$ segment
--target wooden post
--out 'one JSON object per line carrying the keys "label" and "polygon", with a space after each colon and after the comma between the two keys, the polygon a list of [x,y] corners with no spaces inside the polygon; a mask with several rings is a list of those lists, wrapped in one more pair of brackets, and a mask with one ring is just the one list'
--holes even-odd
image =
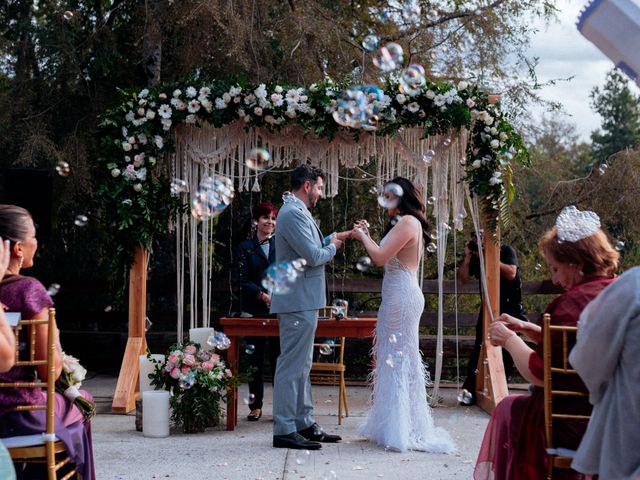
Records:
{"label": "wooden post", "polygon": [[[476,396],[478,405],[490,414],[495,407],[508,393],[502,358],[502,349],[491,345],[486,338],[491,319],[489,312],[489,307],[495,319],[500,313],[500,241],[499,230],[493,238],[483,238],[486,281],[490,304],[483,302],[484,308],[483,315],[484,337],[477,370],[477,387]],[[489,231],[485,220],[484,225],[485,231]]]}
{"label": "wooden post", "polygon": [[135,398],[139,388],[138,378],[139,374],[139,355],[145,354],[147,348],[145,332],[146,328],[146,294],[147,272],[147,258],[148,252],[141,246],[137,246],[134,255],[134,262],[130,271],[129,294],[129,327],[128,338],[115,392],[113,398],[112,413],[126,414],[135,408]]}

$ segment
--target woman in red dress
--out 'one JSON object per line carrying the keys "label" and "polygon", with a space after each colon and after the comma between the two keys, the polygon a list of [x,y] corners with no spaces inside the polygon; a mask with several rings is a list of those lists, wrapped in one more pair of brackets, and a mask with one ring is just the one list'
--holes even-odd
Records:
{"label": "woman in red dress", "polygon": [[[480,450],[474,472],[474,480],[492,479],[497,480],[537,480],[546,478],[546,446],[544,426],[542,333],[540,326],[519,320],[508,315],[501,315],[489,328],[487,338],[493,344],[507,349],[520,373],[532,386],[530,394],[508,396],[497,405],[488,424]],[[598,217],[592,212],[580,212],[574,207],[566,207],[559,216],[555,226],[543,235],[538,246],[550,270],[553,283],[567,290],[547,306],[546,313],[550,314],[552,325],[576,326],[581,312],[602,290],[615,280],[619,254],[612,247],[606,235],[601,229]],[[586,422],[576,421],[566,421],[554,435],[556,446],[572,449],[576,449],[586,429]],[[521,333],[538,346],[534,351],[515,333]],[[579,478],[576,474],[570,473],[568,478]],[[563,346],[557,345],[560,353]]]}

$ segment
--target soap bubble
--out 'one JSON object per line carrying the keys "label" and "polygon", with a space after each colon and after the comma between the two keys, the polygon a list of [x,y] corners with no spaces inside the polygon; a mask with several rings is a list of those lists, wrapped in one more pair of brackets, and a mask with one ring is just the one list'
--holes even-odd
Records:
{"label": "soap bubble", "polygon": [[170,192],[172,196],[178,196],[182,193],[189,192],[189,186],[186,181],[179,178],[174,178],[171,183],[170,188]]}
{"label": "soap bubble", "polygon": [[542,269],[542,265],[540,263],[536,263],[535,267],[534,268],[535,271],[540,271]]}
{"label": "soap bubble", "polygon": [[400,215],[396,215],[390,219],[390,224],[391,226],[395,226],[400,220],[402,218]]}
{"label": "soap bubble", "polygon": [[332,354],[335,346],[335,341],[331,339],[327,339],[327,340],[323,342],[319,349],[319,353],[326,356]]}
{"label": "soap bubble", "polygon": [[217,175],[205,178],[200,184],[192,203],[192,213],[194,217],[202,219],[217,216],[230,204],[234,196],[234,189],[232,181],[225,177]]}
{"label": "soap bubble", "polygon": [[402,47],[398,43],[391,42],[377,50],[373,58],[373,64],[384,72],[390,72],[400,67],[404,60]]}
{"label": "soap bubble", "polygon": [[289,293],[293,284],[297,279],[301,272],[294,267],[293,262],[279,262],[270,266],[267,270],[262,280],[262,286],[269,291],[276,295]]}
{"label": "soap bubble", "polygon": [[389,367],[394,368],[400,365],[404,357],[402,351],[394,351],[396,352],[389,353],[386,358],[385,362]]}
{"label": "soap bubble", "polygon": [[307,263],[307,261],[303,258],[298,258],[300,259],[293,260],[291,263],[292,267],[297,271],[302,272],[306,269]]}
{"label": "soap bubble", "polygon": [[145,331],[149,331],[149,330],[153,324],[150,320],[149,317],[146,317],[145,320]]}
{"label": "soap bubble", "polygon": [[50,297],[52,297],[59,293],[61,287],[60,285],[56,283],[52,283],[48,288],[47,293]]}
{"label": "soap bubble", "polygon": [[435,156],[435,154],[434,150],[430,149],[423,154],[422,160],[426,166],[431,166],[433,160]]}
{"label": "soap bubble", "polygon": [[104,312],[108,313],[112,311],[113,309],[114,308],[110,305],[109,305],[104,308]]}
{"label": "soap bubble", "polygon": [[437,240],[439,238],[439,234],[438,234],[437,230],[434,230],[430,232],[429,237],[433,240]]}
{"label": "soap bubble", "polygon": [[60,160],[55,167],[57,174],[63,177],[67,177],[70,173],[70,168],[69,164],[65,161]]}
{"label": "soap bubble", "polygon": [[348,309],[348,301],[343,299],[336,299],[333,303],[332,308],[333,312],[333,316],[338,320],[346,317]]}
{"label": "soap bubble", "polygon": [[600,165],[598,169],[598,172],[600,175],[604,175],[607,171],[608,169],[608,165],[605,163],[604,163]]}
{"label": "soap bubble", "polygon": [[434,196],[430,196],[429,198],[428,196],[427,203],[429,205],[434,205],[436,201],[436,198]]}
{"label": "soap bubble", "polygon": [[300,450],[295,452],[295,461],[297,465],[304,465],[310,457],[310,451],[308,450]]}
{"label": "soap bubble", "polygon": [[357,270],[364,272],[368,271],[372,264],[372,262],[370,258],[366,256],[365,256],[358,258],[356,265]]}
{"label": "soap bubble", "polygon": [[75,14],[71,11],[68,10],[63,13],[63,19],[66,21],[70,21],[73,19],[74,15]]}
{"label": "soap bubble", "polygon": [[243,402],[245,405],[249,405],[255,402],[255,395],[253,394],[249,394],[249,395],[243,398]]}
{"label": "soap bubble", "polygon": [[462,389],[458,395],[457,398],[458,402],[466,405],[470,405],[473,400],[473,396],[472,393],[465,389]]}
{"label": "soap bubble", "polygon": [[193,387],[196,382],[196,377],[194,373],[190,372],[186,374],[181,374],[179,377],[179,385],[181,389],[186,390],[187,390]]}
{"label": "soap bubble", "polygon": [[427,252],[431,253],[435,253],[437,250],[437,245],[434,243],[432,242],[428,244],[426,248]]}
{"label": "soap bubble", "polygon": [[451,138],[449,137],[448,137],[444,139],[443,144],[446,147],[450,146],[452,142]]}
{"label": "soap bubble", "polygon": [[399,87],[402,92],[410,96],[414,96],[418,94],[422,88],[426,85],[426,80],[424,67],[419,64],[410,64],[401,74],[399,82]]}
{"label": "soap bubble", "polygon": [[340,125],[353,128],[360,128],[366,130],[375,130],[379,114],[382,108],[382,101],[384,97],[384,91],[375,85],[360,85],[350,87],[341,93],[338,99],[338,108],[333,114],[334,120]]}
{"label": "soap bubble", "polygon": [[245,353],[248,355],[250,355],[254,353],[256,349],[255,345],[249,344],[245,346]]}
{"label": "soap bubble", "polygon": [[266,169],[271,157],[269,151],[263,148],[255,148],[251,150],[245,162],[246,166],[250,169],[258,171]]}
{"label": "soap bubble", "polygon": [[392,344],[397,344],[398,342],[398,336],[399,338],[402,334],[399,332],[397,333],[392,333],[389,337],[389,342]]}
{"label": "soap bubble", "polygon": [[88,218],[85,214],[80,214],[75,217],[74,224],[79,227],[85,227],[88,222]]}
{"label": "soap bubble", "polygon": [[378,47],[379,43],[379,38],[375,35],[370,34],[372,35],[368,35],[363,39],[362,44],[363,48],[368,51],[373,51]]}
{"label": "soap bubble", "polygon": [[231,344],[230,340],[224,333],[219,331],[215,331],[214,334],[209,336],[207,340],[207,345],[216,349],[221,350],[225,350],[229,348]]}
{"label": "soap bubble", "polygon": [[384,185],[384,192],[387,193],[391,193],[397,197],[399,197],[403,196],[403,189],[398,184],[391,182],[388,183]]}
{"label": "soap bubble", "polygon": [[625,244],[623,241],[619,241],[615,244],[614,249],[619,252],[623,250],[625,246]]}

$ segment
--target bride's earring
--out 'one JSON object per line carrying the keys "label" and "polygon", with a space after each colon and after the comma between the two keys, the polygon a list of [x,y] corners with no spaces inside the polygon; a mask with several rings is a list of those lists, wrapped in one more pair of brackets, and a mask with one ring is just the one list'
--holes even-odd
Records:
{"label": "bride's earring", "polygon": [[24,257],[21,255],[19,258],[19,269],[22,269],[23,264],[24,260]]}

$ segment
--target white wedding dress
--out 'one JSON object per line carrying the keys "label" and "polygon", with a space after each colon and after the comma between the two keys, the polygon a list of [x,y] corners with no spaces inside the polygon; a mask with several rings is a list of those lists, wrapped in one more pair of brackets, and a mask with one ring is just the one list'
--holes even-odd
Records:
{"label": "white wedding dress", "polygon": [[424,308],[424,297],[418,282],[417,271],[408,269],[398,258],[393,257],[385,264],[382,291],[382,302],[379,310],[374,343],[375,368],[371,375],[373,390],[367,418],[359,430],[362,435],[386,449],[398,451],[416,450],[437,453],[452,453],[455,449],[454,441],[446,430],[435,426],[431,409],[427,402],[425,383],[426,371],[419,349],[419,321]]}

